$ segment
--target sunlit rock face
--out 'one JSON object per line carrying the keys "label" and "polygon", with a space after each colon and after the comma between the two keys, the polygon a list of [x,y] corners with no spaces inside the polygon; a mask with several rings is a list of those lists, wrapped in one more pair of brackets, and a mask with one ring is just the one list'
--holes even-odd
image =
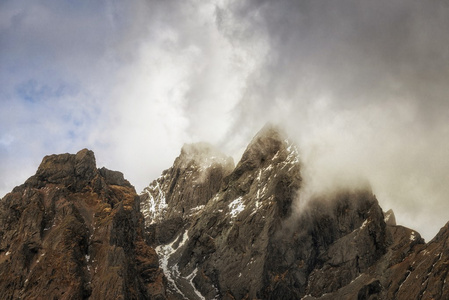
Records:
{"label": "sunlit rock face", "polygon": [[[412,299],[431,295],[429,299],[444,299],[447,273],[441,268],[448,261],[444,253],[444,230],[429,245],[413,230],[397,225],[392,210],[384,214],[370,187],[338,189],[303,202],[300,195],[302,183],[299,151],[278,128],[267,125],[255,136],[234,168],[232,160],[206,144],[185,145],[172,167],[149,185],[140,196],[141,207],[150,241],[158,253],[161,265],[168,280],[167,293],[169,298],[180,299]],[[424,272],[432,269],[439,270],[437,275]],[[425,254],[432,258],[427,261]]]}
{"label": "sunlit rock face", "polygon": [[0,205],[0,290],[4,299],[165,299],[165,279],[159,265],[157,254],[145,241],[144,224],[143,217],[139,211],[139,199],[133,187],[123,177],[122,173],[104,169],[97,169],[93,152],[85,149],[75,154],[50,155],[44,158],[35,175],[3,198]]}

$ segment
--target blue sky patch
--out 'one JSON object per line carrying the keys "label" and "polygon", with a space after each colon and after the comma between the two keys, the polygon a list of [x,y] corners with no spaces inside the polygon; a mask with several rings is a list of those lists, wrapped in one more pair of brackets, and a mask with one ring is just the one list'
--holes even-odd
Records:
{"label": "blue sky patch", "polygon": [[43,83],[39,82],[35,79],[31,79],[19,85],[16,90],[16,94],[23,100],[30,103],[36,103],[51,99],[60,98],[64,96],[76,94],[76,89],[66,84],[61,83],[54,85],[50,85]]}

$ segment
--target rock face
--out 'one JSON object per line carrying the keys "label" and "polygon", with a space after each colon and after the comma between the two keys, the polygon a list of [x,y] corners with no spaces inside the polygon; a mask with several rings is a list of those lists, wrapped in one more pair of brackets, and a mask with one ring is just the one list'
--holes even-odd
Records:
{"label": "rock face", "polygon": [[299,155],[294,145],[275,127],[267,126],[251,141],[235,169],[225,156],[200,145],[185,146],[173,166],[147,187],[141,195],[140,202],[151,244],[155,247],[168,280],[167,297],[173,299],[446,299],[449,293],[446,281],[449,260],[448,225],[427,245],[414,230],[396,225],[393,211],[384,213],[369,187],[334,191],[305,202],[300,198],[301,181]]}
{"label": "rock face", "polygon": [[165,171],[138,196],[122,173],[96,167],[94,154],[86,149],[75,154],[50,155],[44,158],[36,173],[0,201],[0,292],[3,299],[299,299],[449,299],[449,223],[445,225],[433,240],[426,244],[416,231],[397,225],[392,210],[384,213],[370,188],[361,186],[351,189],[338,189],[306,200],[301,197],[302,178],[298,151],[279,129],[267,125],[254,138],[235,167],[232,159],[206,144],[185,145],[171,168]]}
{"label": "rock face", "polygon": [[123,178],[123,174],[105,169],[97,169],[93,152],[85,149],[75,154],[50,155],[44,158],[35,175],[3,198],[0,204],[0,289],[3,299],[165,299],[165,278],[160,268],[157,255],[145,240],[143,216],[139,211],[139,199],[133,187]]}
{"label": "rock face", "polygon": [[185,145],[182,149],[180,155],[175,161],[173,167],[163,172],[161,176],[150,184],[144,191],[141,197],[142,212],[144,213],[147,230],[152,233],[153,239],[159,243],[164,243],[172,239],[191,217],[204,207],[210,198],[216,194],[220,187],[223,180],[234,168],[234,164],[233,159],[224,155],[210,145],[203,143]]}

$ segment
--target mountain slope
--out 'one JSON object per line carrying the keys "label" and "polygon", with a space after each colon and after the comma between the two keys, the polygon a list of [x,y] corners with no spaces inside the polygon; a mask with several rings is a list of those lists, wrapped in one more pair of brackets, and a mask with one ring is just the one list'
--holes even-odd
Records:
{"label": "mountain slope", "polygon": [[139,211],[139,201],[134,189],[123,177],[121,173],[104,169],[97,169],[93,152],[85,149],[75,155],[69,154],[46,156],[40,165],[36,174],[3,198],[0,204],[0,290],[4,299],[165,299],[164,277],[159,265],[156,253],[145,241],[143,218]]}
{"label": "mountain slope", "polygon": [[449,252],[449,223],[444,226],[433,240],[426,244],[416,231],[397,225],[392,211],[384,213],[370,187],[335,189],[307,200],[301,198],[301,165],[297,149],[277,127],[266,126],[253,138],[236,167],[230,158],[205,143],[185,145],[172,167],[165,171],[138,196],[122,173],[96,167],[94,153],[85,149],[77,153],[45,156],[35,175],[0,200],[0,290],[4,299],[447,299],[449,292],[448,278]]}
{"label": "mountain slope", "polygon": [[[447,226],[427,245],[415,231],[395,224],[394,215],[391,211],[384,214],[369,186],[356,189],[337,190],[302,203],[299,194],[301,186],[299,153],[278,128],[267,126],[253,138],[234,170],[222,158],[219,163],[201,168],[199,161],[211,160],[210,153],[197,151],[195,160],[190,160],[187,168],[180,162],[185,160],[185,149],[175,161],[174,166],[147,187],[141,197],[141,206],[146,217],[146,228],[152,237],[152,242],[161,259],[161,264],[168,279],[168,297],[175,299],[427,299],[445,299],[447,291],[445,266],[448,262]],[[206,178],[196,194],[197,178]],[[295,199],[301,203],[301,209],[295,208]],[[212,179],[203,174],[219,173]]]}

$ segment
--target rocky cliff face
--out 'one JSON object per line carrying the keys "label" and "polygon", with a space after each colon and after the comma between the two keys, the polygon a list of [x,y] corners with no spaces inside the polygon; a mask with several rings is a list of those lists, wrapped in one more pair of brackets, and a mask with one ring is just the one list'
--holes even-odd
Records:
{"label": "rocky cliff face", "polygon": [[85,149],[75,155],[67,154],[48,156],[44,158],[35,175],[3,198],[0,204],[0,289],[3,299],[165,299],[164,275],[159,267],[157,254],[145,241],[143,217],[139,211],[139,199],[133,187],[123,178],[123,174],[105,169],[97,169],[93,152]]}
{"label": "rocky cliff face", "polygon": [[234,169],[234,164],[233,159],[224,155],[210,145],[203,143],[185,145],[182,149],[180,155],[175,161],[173,167],[163,172],[161,176],[150,184],[144,191],[141,197],[142,212],[144,213],[147,230],[152,233],[153,239],[159,243],[164,243],[172,239],[193,215],[198,213],[205,205],[208,201],[219,189],[223,180]]}
{"label": "rocky cliff face", "polygon": [[301,204],[301,210],[294,209],[294,201],[301,201],[298,193],[301,187],[300,164],[298,152],[293,144],[276,128],[267,126],[252,140],[235,169],[224,155],[199,150],[200,146],[190,145],[189,149],[197,149],[195,156],[185,154],[190,152],[184,148],[172,167],[147,187],[141,197],[141,205],[150,239],[158,254],[168,281],[168,298],[176,299],[446,299],[448,294],[446,280],[449,248],[446,246],[448,227],[444,227],[434,240],[426,244],[415,231],[396,225],[393,211],[384,213],[369,187],[352,190],[338,190]]}
{"label": "rocky cliff face", "polygon": [[4,299],[448,299],[449,223],[444,226],[434,239],[426,244],[416,231],[397,225],[392,211],[384,213],[370,188],[340,189],[304,201],[300,194],[302,183],[299,154],[294,145],[275,127],[267,126],[253,138],[236,167],[231,159],[207,144],[185,145],[171,168],[165,171],[138,196],[120,172],[97,168],[92,151],[83,150],[74,155],[69,154],[46,156],[34,175],[0,201],[0,290]]}

